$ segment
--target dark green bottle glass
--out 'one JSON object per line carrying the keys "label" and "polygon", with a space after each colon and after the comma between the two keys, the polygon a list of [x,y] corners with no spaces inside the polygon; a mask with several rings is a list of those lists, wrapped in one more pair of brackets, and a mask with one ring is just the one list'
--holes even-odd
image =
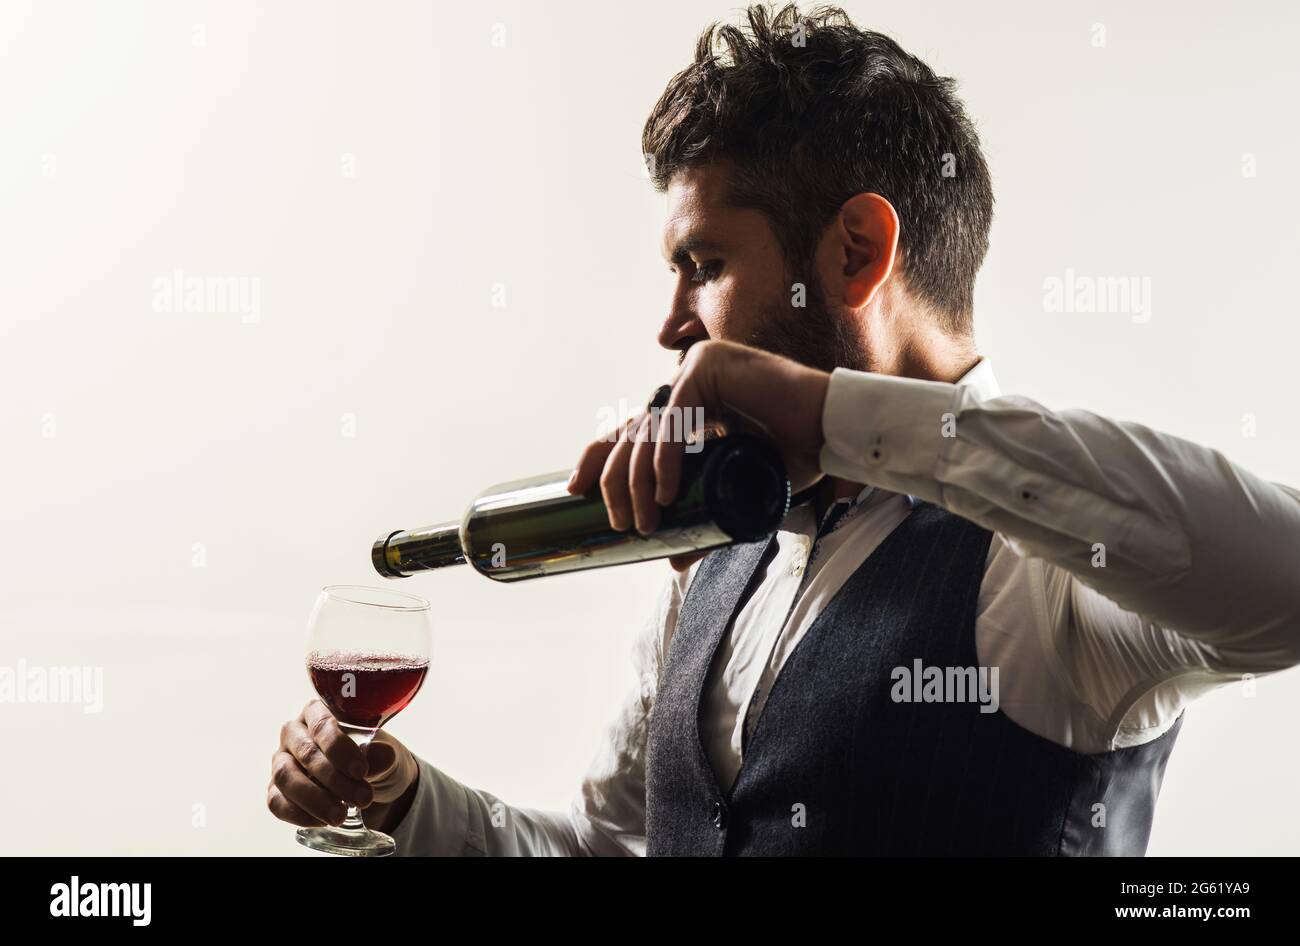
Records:
{"label": "dark green bottle glass", "polygon": [[372,561],[379,574],[394,579],[429,570],[467,563],[491,579],[511,581],[682,555],[761,538],[775,530],[789,510],[790,485],[779,453],[771,443],[758,437],[735,435],[705,441],[696,452],[685,453],[677,501],[662,510],[659,527],[650,535],[611,530],[599,488],[578,497],[567,493],[568,470],[501,484],[478,495],[460,521],[386,533],[372,546]]}

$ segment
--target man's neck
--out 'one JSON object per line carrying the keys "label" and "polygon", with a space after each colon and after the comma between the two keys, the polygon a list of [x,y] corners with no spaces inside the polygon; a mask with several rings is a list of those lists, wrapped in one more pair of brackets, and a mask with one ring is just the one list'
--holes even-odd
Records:
{"label": "man's neck", "polygon": [[981,360],[972,338],[956,339],[935,329],[926,333],[872,349],[868,357],[869,370],[877,373],[908,378],[955,383]]}
{"label": "man's neck", "polygon": [[[867,361],[872,372],[916,379],[955,383],[981,360],[972,338],[955,338],[934,327],[932,322],[923,329],[902,340],[895,340],[890,344],[872,346]],[[818,522],[837,499],[856,497],[867,485],[833,477],[825,477],[814,496],[814,505]]]}
{"label": "man's neck", "polygon": [[816,521],[820,523],[826,512],[836,500],[856,497],[865,487],[865,485],[834,477],[827,476],[823,478],[813,496],[813,506],[815,513]]}
{"label": "man's neck", "polygon": [[942,316],[890,282],[874,302],[856,313],[857,330],[863,363],[872,372],[894,376],[954,383],[981,359],[971,334],[954,335],[945,330]]}

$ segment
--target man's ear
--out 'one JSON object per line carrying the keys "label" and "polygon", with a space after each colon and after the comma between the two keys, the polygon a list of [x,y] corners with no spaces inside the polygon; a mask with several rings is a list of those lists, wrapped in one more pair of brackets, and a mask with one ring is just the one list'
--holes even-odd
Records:
{"label": "man's ear", "polygon": [[854,196],[843,204],[834,224],[833,236],[838,243],[837,256],[841,262],[842,300],[849,308],[858,309],[868,304],[891,273],[895,262],[900,227],[897,213],[889,201],[877,193],[863,193]]}

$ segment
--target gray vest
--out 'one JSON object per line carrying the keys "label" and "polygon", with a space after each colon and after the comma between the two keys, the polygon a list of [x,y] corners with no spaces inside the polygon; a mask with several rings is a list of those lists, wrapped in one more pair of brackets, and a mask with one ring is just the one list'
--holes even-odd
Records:
{"label": "gray vest", "polygon": [[1146,849],[1158,791],[1182,718],[1164,735],[1145,745],[1087,756],[1029,732],[1001,712],[983,713],[978,702],[899,702],[897,668],[976,668],[975,615],[991,535],[987,530],[923,502],[869,556],[818,616],[782,667],[745,749],[741,769],[729,792],[719,787],[701,744],[698,722],[702,693],[716,650],[762,565],[772,539],[725,548],[707,555],[691,584],[665,661],[649,726],[646,773],[648,854],[655,855],[1142,855]]}

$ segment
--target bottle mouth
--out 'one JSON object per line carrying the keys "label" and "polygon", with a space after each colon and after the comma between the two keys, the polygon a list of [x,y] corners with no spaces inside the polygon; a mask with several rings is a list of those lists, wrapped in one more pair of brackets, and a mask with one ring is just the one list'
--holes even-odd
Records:
{"label": "bottle mouth", "polygon": [[389,561],[389,544],[393,537],[401,534],[403,530],[396,530],[382,536],[375,541],[372,546],[371,558],[373,566],[380,575],[387,578],[404,578],[409,576],[397,568],[395,563]]}

